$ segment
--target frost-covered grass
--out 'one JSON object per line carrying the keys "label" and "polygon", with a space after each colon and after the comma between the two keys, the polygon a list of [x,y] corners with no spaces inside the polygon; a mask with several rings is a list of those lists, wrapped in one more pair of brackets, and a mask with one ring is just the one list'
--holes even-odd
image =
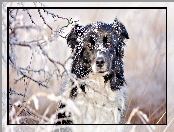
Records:
{"label": "frost-covered grass", "polygon": [[[50,13],[54,13],[60,16],[68,19],[71,17],[73,21],[79,20],[79,24],[85,25],[91,22],[100,20],[109,23],[113,22],[114,18],[116,17],[123,22],[127,29],[130,36],[130,39],[126,42],[124,62],[125,66],[125,76],[129,89],[127,110],[125,114],[126,117],[124,122],[130,124],[165,124],[167,120],[168,126],[150,126],[152,125],[141,126],[135,125],[127,126],[127,131],[153,131],[157,132],[166,131],[166,132],[174,130],[173,122],[174,116],[173,112],[174,106],[171,95],[174,93],[172,86],[174,86],[173,79],[173,67],[174,49],[172,36],[174,28],[172,17],[168,16],[168,59],[168,82],[166,80],[166,35],[165,10],[129,10],[131,9],[123,10],[113,10],[110,9],[106,10],[50,10]],[[11,123],[19,123],[19,122],[35,124],[40,123],[52,123],[56,121],[56,111],[58,100],[64,100],[58,94],[62,80],[61,76],[65,69],[64,65],[66,60],[69,56],[70,52],[63,37],[67,33],[69,32],[72,26],[71,21],[69,26],[64,28],[64,30],[60,30],[62,26],[68,25],[68,21],[61,18],[60,19],[52,18],[52,14],[47,16],[41,9],[40,13],[44,16],[40,17],[39,11],[30,10],[28,11],[18,11],[19,15],[14,22],[12,18],[11,19],[13,28],[17,24],[18,41],[22,42],[27,41],[18,45],[14,39],[10,40],[11,45],[10,54],[11,58],[9,66],[9,85],[16,93],[11,96],[10,105],[11,110],[10,111]],[[6,88],[7,64],[6,51],[7,47],[6,36],[7,29],[6,20],[6,14],[5,10],[2,10],[2,16],[4,25],[2,27],[2,58],[3,56],[2,67],[3,72],[2,76],[3,88],[3,105],[2,113],[3,117],[2,123],[3,127],[3,131],[24,131],[57,131],[64,128],[70,131],[66,126],[55,126],[51,125],[22,126],[6,125],[7,120],[6,115]],[[114,126],[88,126],[68,126],[74,131],[103,131],[107,130],[113,131],[115,130]],[[171,3],[159,4],[159,6],[169,6],[168,11],[171,15],[173,11]],[[75,104],[66,100],[74,110],[77,116],[80,116]],[[166,83],[168,84],[168,108],[166,112]],[[23,6],[13,2],[12,6]],[[59,33],[51,31],[50,26]],[[137,3],[137,6],[144,6],[143,4]],[[36,2],[37,6],[41,6],[41,4]],[[125,5],[120,3],[120,6],[127,6]],[[6,6],[11,6],[8,2]],[[23,27],[28,25],[27,29]],[[23,3],[24,7],[27,3]],[[31,2],[30,6],[34,6]],[[149,6],[147,2],[145,6]],[[32,17],[28,17],[30,13]],[[31,24],[33,20],[35,24]],[[107,4],[109,5],[113,6],[113,4]],[[43,17],[45,17],[44,22]]]}

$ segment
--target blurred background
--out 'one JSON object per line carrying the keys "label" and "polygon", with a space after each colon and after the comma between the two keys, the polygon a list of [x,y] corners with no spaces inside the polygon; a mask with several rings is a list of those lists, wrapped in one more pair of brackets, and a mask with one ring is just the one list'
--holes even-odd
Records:
{"label": "blurred background", "polygon": [[[104,6],[111,7],[142,7],[154,7],[156,6],[167,7],[167,39],[166,36],[166,9],[50,9],[50,11],[66,18],[72,18],[73,20],[77,20],[80,25],[85,25],[95,21],[102,21],[108,23],[113,23],[114,18],[118,18],[125,26],[129,34],[130,39],[126,41],[124,63],[126,81],[129,87],[127,107],[125,122],[126,122],[130,115],[130,113],[134,108],[139,107],[139,110],[146,114],[149,119],[149,124],[165,124],[170,122],[174,117],[174,105],[172,96],[174,93],[174,82],[172,79],[174,71],[172,67],[174,63],[173,40],[174,22],[173,19],[173,3],[116,3],[60,3],[42,3],[46,6],[55,7],[70,6],[81,7],[85,6],[104,7]],[[45,68],[48,70],[53,71],[53,65],[48,60],[42,59],[43,57],[37,52],[34,53],[34,59],[30,59],[33,53],[31,49],[24,47],[16,47],[17,58],[18,56],[17,63],[22,67],[27,67],[32,61],[31,67],[36,69],[41,68]],[[59,37],[49,44],[48,53],[53,59],[64,63],[70,54],[70,50],[68,47],[64,38]],[[48,82],[49,88],[47,89],[39,86],[35,83],[31,81],[28,83],[26,96],[29,97],[34,93],[41,91],[49,93],[58,93],[62,80],[54,77]],[[9,66],[9,85],[13,87],[17,92],[22,93],[25,91],[24,81],[20,81],[16,84],[14,84],[14,80],[19,78],[16,71]],[[26,32],[19,32],[20,40],[25,40],[29,41],[39,37],[39,33],[32,31]],[[55,30],[61,26],[66,25],[66,21],[61,19],[54,21],[53,18],[46,18],[47,21]],[[2,87],[5,91],[7,87],[7,68],[4,63],[2,66]],[[37,10],[29,10],[37,25],[44,25],[40,18]],[[171,132],[174,128],[173,122],[169,127],[164,126],[156,126],[155,131],[162,131],[166,129]],[[23,18],[27,24],[31,24],[30,19],[26,13],[20,10],[19,15],[23,15]],[[143,124],[136,114],[131,121],[132,124]],[[48,105],[47,105],[46,100],[40,104],[40,112],[42,113]],[[47,26],[44,33],[48,37],[52,32]],[[68,26],[63,34],[67,34],[71,30],[72,26]],[[141,131],[142,126],[137,126],[136,131]],[[13,102],[23,98],[16,97],[15,96]],[[33,3],[24,3],[28,6],[34,6]],[[13,2],[12,6],[20,6]],[[41,76],[36,74],[35,78],[39,78]],[[165,52],[167,47],[167,53]],[[166,74],[166,68],[168,72]]]}

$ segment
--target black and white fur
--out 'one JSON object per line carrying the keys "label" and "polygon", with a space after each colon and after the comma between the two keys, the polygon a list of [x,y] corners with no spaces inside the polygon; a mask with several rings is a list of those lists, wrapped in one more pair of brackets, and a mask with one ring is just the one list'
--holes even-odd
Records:
{"label": "black and white fur", "polygon": [[[64,86],[64,91],[63,95],[74,100],[77,104],[81,112],[82,117],[85,122],[79,122],[79,119],[73,118],[73,113],[71,119],[73,119],[73,123],[90,123],[113,124],[118,124],[122,123],[122,117],[124,113],[126,106],[126,98],[125,94],[127,89],[124,76],[123,62],[124,50],[124,40],[129,38],[127,31],[124,25],[119,21],[116,18],[113,23],[110,24],[102,22],[94,22],[87,25],[83,26],[76,24],[69,34],[67,38],[67,42],[72,50],[72,57],[71,68],[70,73],[75,75],[76,81],[69,79]],[[83,102],[82,104],[78,105],[78,102]]]}

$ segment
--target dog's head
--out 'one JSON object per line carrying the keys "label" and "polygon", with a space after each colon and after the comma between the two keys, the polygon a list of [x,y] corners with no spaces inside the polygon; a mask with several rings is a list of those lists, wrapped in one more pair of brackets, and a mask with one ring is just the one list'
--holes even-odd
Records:
{"label": "dog's head", "polygon": [[71,31],[67,38],[67,42],[70,47],[72,48],[73,54],[73,59],[72,72],[76,74],[78,78],[79,77],[83,77],[89,73],[89,72],[98,73],[102,73],[106,74],[113,73],[118,74],[122,72],[122,67],[123,61],[122,63],[122,58],[124,55],[124,51],[123,46],[125,45],[124,40],[129,38],[127,31],[124,25],[116,19],[115,19],[113,23],[109,24],[101,22],[98,22],[92,23],[86,26],[75,25],[73,29]]}

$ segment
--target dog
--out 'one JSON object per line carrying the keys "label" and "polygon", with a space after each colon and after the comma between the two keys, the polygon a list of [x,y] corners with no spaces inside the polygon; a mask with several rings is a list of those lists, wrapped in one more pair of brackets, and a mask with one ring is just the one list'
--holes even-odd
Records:
{"label": "dog", "polygon": [[[72,49],[71,60],[70,73],[75,76],[74,82],[72,78],[67,81],[61,91],[62,94],[71,99],[77,104],[82,116],[83,121],[79,121],[79,118],[75,118],[72,113],[67,117],[71,117],[72,121],[67,119],[63,124],[79,123],[83,123],[87,124],[91,123],[104,124],[121,124],[125,109],[126,109],[126,95],[127,87],[124,75],[123,61],[124,53],[125,39],[129,39],[128,33],[124,25],[116,17],[114,22],[110,24],[99,21],[91,23],[85,26],[77,24],[73,27],[67,38],[67,42],[68,46]],[[60,114],[58,118],[66,117],[64,112],[64,115]],[[84,103],[78,103],[82,101]],[[60,122],[57,124],[61,124]],[[62,106],[65,107],[65,105]]]}

